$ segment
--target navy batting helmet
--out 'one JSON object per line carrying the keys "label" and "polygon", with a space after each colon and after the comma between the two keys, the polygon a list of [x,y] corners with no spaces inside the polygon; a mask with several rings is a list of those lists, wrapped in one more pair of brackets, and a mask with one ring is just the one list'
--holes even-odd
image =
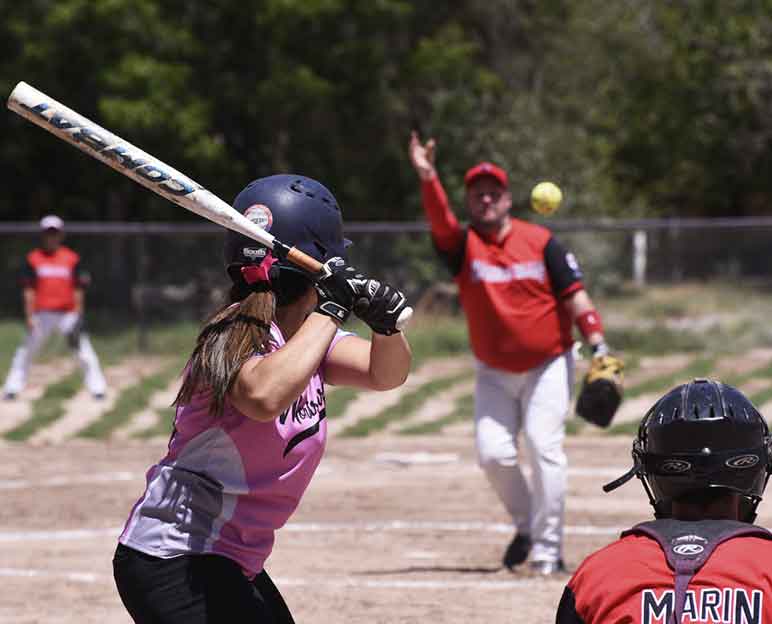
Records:
{"label": "navy batting helmet", "polygon": [[[287,245],[295,247],[322,262],[337,256],[344,257],[348,242],[343,236],[342,214],[338,204],[331,192],[319,182],[301,175],[281,174],[257,179],[248,184],[235,199],[232,207]],[[240,267],[250,264],[260,264],[267,250],[257,242],[241,234],[228,230],[224,252],[228,272],[234,282],[238,283],[241,279]],[[293,268],[289,265],[281,263],[282,268]]]}
{"label": "navy batting helmet", "polygon": [[615,489],[634,476],[640,478],[657,517],[670,517],[672,500],[717,488],[741,494],[743,520],[752,522],[772,469],[772,440],[766,421],[749,400],[736,388],[712,380],[698,379],[671,390],[659,399],[643,418],[632,450],[634,465],[630,472],[604,487],[605,492]]}

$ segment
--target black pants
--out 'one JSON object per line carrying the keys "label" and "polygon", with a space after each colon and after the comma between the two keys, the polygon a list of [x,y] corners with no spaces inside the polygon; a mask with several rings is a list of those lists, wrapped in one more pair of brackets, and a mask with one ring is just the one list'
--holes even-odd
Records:
{"label": "black pants", "polygon": [[252,581],[245,577],[239,565],[228,558],[216,555],[193,555],[164,559],[148,555],[119,544],[113,560],[114,576],[121,599],[136,624],[219,624],[223,623],[278,624],[295,624],[282,596],[264,570]]}

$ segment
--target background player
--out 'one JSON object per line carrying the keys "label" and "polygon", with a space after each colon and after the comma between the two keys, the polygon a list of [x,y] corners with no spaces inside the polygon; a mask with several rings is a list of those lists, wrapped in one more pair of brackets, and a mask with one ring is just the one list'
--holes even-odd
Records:
{"label": "background player", "polygon": [[[178,399],[175,427],[166,457],[148,471],[146,491],[130,514],[114,558],[115,579],[123,602],[137,623],[292,623],[292,617],[263,566],[273,547],[275,530],[284,525],[297,506],[323,454],[326,438],[324,382],[377,390],[396,388],[407,378],[411,359],[407,341],[394,327],[407,302],[404,297],[390,286],[364,277],[346,265],[341,214],[333,195],[318,182],[301,176],[279,175],[253,181],[236,198],[234,207],[285,242],[325,263],[332,273],[315,287],[306,274],[274,257],[253,240],[229,231],[225,250],[232,286],[230,303],[214,314],[204,327],[187,366]],[[358,314],[373,330],[371,342],[339,330],[355,305]]]}
{"label": "background player", "polygon": [[4,398],[13,400],[25,386],[30,364],[51,333],[55,331],[65,336],[69,345],[75,350],[84,373],[84,381],[91,395],[98,399],[104,398],[106,383],[96,354],[87,335],[83,332],[84,290],[91,280],[81,266],[79,255],[71,249],[62,244],[64,236],[64,222],[56,215],[47,215],[40,220],[41,246],[31,251],[27,256],[22,275],[23,300],[27,331],[25,340],[15,353],[4,387]]}
{"label": "background player", "polygon": [[[468,170],[464,179],[469,227],[461,226],[452,211],[434,166],[434,140],[422,144],[414,131],[409,144],[409,158],[420,179],[423,204],[436,249],[450,269],[459,288],[460,300],[466,315],[472,348],[478,364],[475,397],[476,441],[480,464],[512,519],[517,533],[504,554],[503,563],[510,568],[525,561],[533,547],[531,566],[538,573],[551,574],[562,570],[562,535],[567,461],[563,450],[564,422],[569,410],[574,376],[572,354],[572,321],[598,356],[607,352],[601,320],[583,286],[582,275],[574,257],[558,243],[547,228],[510,217],[512,202],[506,171],[484,161]],[[518,436],[522,430],[532,463],[532,476],[530,488],[519,467]]]}
{"label": "background player", "polygon": [[699,380],[677,387],[659,399],[642,420],[633,448],[634,467],[627,474],[603,488],[609,492],[635,476],[641,480],[658,519],[640,524],[623,533],[621,539],[586,558],[565,588],[557,613],[557,624],[633,622],[647,624],[689,621],[729,624],[772,622],[772,578],[769,573],[769,562],[772,558],[772,533],[752,524],[772,467],[772,443],[766,421],[747,398],[736,389],[710,380]]}

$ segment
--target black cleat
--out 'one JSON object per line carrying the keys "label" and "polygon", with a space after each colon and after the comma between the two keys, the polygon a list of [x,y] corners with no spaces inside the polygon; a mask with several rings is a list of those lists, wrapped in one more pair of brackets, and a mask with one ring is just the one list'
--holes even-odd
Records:
{"label": "black cleat", "polygon": [[510,570],[526,561],[532,545],[530,536],[525,534],[518,534],[511,542],[508,546],[503,557],[502,564]]}
{"label": "black cleat", "polygon": [[3,399],[7,401],[11,401],[15,400],[17,396],[16,393],[12,392],[7,392],[3,394]]}

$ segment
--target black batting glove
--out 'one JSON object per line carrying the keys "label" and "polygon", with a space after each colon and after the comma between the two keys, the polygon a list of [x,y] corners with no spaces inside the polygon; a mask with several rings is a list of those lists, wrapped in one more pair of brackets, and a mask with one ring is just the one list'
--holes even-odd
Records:
{"label": "black batting glove", "polygon": [[360,295],[354,306],[354,310],[357,316],[362,320],[376,333],[386,335],[391,335],[398,332],[396,325],[401,313],[408,306],[406,297],[402,293],[391,286],[378,280],[368,279],[360,287]]}
{"label": "black batting glove", "polygon": [[328,316],[343,324],[348,318],[365,282],[366,278],[354,268],[347,265],[344,259],[339,257],[333,257],[324,264],[324,276],[315,283],[318,296],[318,303],[315,311]]}

